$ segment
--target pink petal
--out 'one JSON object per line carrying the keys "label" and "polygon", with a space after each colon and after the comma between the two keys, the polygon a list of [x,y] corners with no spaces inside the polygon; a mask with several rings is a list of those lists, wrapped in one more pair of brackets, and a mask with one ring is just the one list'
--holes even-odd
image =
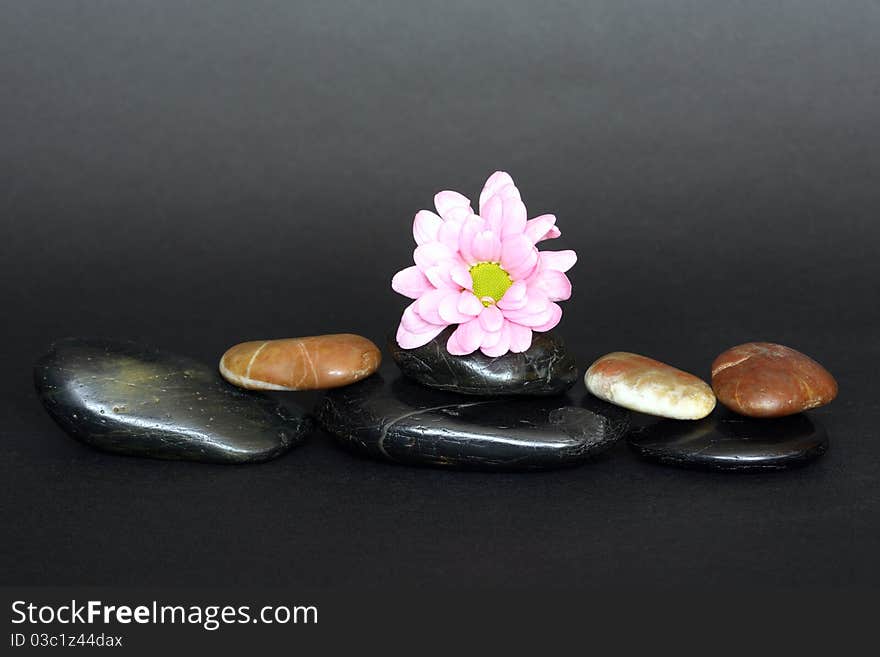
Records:
{"label": "pink petal", "polygon": [[446,327],[442,325],[434,325],[426,322],[419,316],[415,310],[415,302],[405,309],[397,333],[396,338],[398,343],[402,348],[410,349],[425,345],[440,333]]}
{"label": "pink petal", "polygon": [[504,240],[502,248],[501,265],[514,281],[525,278],[532,273],[538,262],[538,253],[532,242],[523,234],[519,234]]}
{"label": "pink petal", "polygon": [[503,202],[503,220],[501,234],[504,238],[522,233],[524,232],[527,222],[527,211],[525,206],[519,199],[510,199]]}
{"label": "pink petal", "polygon": [[486,229],[486,222],[479,216],[473,215],[463,224],[459,238],[459,251],[466,264],[474,264],[479,261],[475,259],[471,251],[471,246],[476,235]]}
{"label": "pink petal", "polygon": [[557,304],[553,302],[550,306],[550,318],[543,324],[533,328],[534,331],[541,332],[548,331],[555,327],[560,322],[562,315],[562,308]]}
{"label": "pink petal", "polygon": [[490,357],[496,357],[501,356],[508,352],[510,344],[510,323],[505,321],[499,333],[496,341],[493,336],[491,343],[480,346],[482,353]]}
{"label": "pink petal", "polygon": [[501,311],[495,305],[491,305],[484,308],[479,316],[480,326],[487,332],[492,333],[500,330],[505,322],[504,316]]}
{"label": "pink petal", "polygon": [[542,326],[551,320],[554,312],[549,305],[545,310],[539,313],[530,315],[520,314],[511,315],[506,313],[506,318],[512,322],[537,330],[537,327]]}
{"label": "pink petal", "polygon": [[517,187],[512,183],[499,188],[495,193],[495,195],[500,196],[504,202],[515,201],[522,201],[521,196]]}
{"label": "pink petal", "polygon": [[529,255],[526,261],[519,265],[511,268],[507,270],[512,280],[516,280],[527,279],[537,268],[538,262],[539,262],[537,249]]}
{"label": "pink petal", "polygon": [[432,267],[446,260],[454,259],[455,253],[447,246],[439,242],[430,242],[419,246],[414,250],[413,257],[415,262],[419,269],[425,272]]}
{"label": "pink petal", "polygon": [[458,192],[448,190],[437,193],[434,198],[435,206],[439,214],[445,218],[450,211],[458,207],[470,208],[470,200]]}
{"label": "pink petal", "polygon": [[500,235],[503,222],[503,201],[500,196],[495,195],[490,198],[481,209],[481,216],[486,222],[489,229]]}
{"label": "pink petal", "polygon": [[522,281],[518,281],[513,283],[501,299],[497,304],[500,309],[505,310],[515,310],[523,307],[527,301],[527,285]]}
{"label": "pink petal", "polygon": [[508,185],[487,199],[481,207],[481,215],[486,221],[490,229],[503,236],[524,231],[526,220],[526,210],[521,201],[519,192],[514,185]]}
{"label": "pink petal", "polygon": [[544,292],[537,285],[529,288],[528,296],[526,302],[521,308],[513,310],[504,310],[505,317],[509,320],[530,327],[540,326],[550,320],[552,314],[551,303]]}
{"label": "pink petal", "polygon": [[502,243],[498,236],[489,230],[476,234],[470,247],[470,251],[477,262],[499,262],[502,252]]}
{"label": "pink petal", "polygon": [[490,348],[496,346],[503,336],[504,322],[501,327],[498,331],[491,333],[486,333],[481,344],[481,350],[485,348]]}
{"label": "pink petal", "polygon": [[442,219],[446,222],[455,222],[462,223],[472,216],[475,216],[469,205],[465,206],[456,206],[449,209]]}
{"label": "pink petal", "polygon": [[427,269],[424,273],[430,284],[437,288],[447,288],[459,291],[462,286],[452,278],[452,273],[460,268],[464,269],[467,274],[468,279],[472,280],[466,266],[457,258],[444,261]]}
{"label": "pink petal", "polygon": [[482,302],[471,292],[464,290],[460,295],[458,301],[458,311],[472,317],[480,315],[484,308]]}
{"label": "pink petal", "polygon": [[444,218],[444,222],[439,231],[437,237],[438,241],[442,242],[448,246],[454,251],[458,251],[459,239],[462,227],[467,219],[474,215],[469,208],[456,207],[450,210]]}
{"label": "pink petal", "polygon": [[426,269],[424,273],[430,284],[431,288],[438,289],[448,287],[443,279],[443,275],[444,269],[439,265],[435,265]]}
{"label": "pink petal", "polygon": [[467,355],[467,353],[464,349],[459,343],[455,331],[450,336],[447,341],[446,348],[448,353],[452,355]]}
{"label": "pink petal", "polygon": [[528,285],[527,302],[523,309],[525,312],[533,314],[545,311],[549,305],[549,300],[546,294],[538,285],[534,284],[529,286]]}
{"label": "pink petal", "polygon": [[393,290],[398,293],[413,299],[416,299],[425,292],[430,289],[431,285],[425,275],[415,266],[411,266],[396,273],[392,279],[391,285]]}
{"label": "pink petal", "polygon": [[[462,295],[449,295],[442,300],[439,307],[438,313],[442,319],[450,324],[458,324],[469,321],[475,316],[472,314],[467,314],[459,310],[459,302]],[[473,297],[473,293],[465,292],[469,296]]]}
{"label": "pink petal", "polygon": [[572,291],[572,286],[570,281],[564,273],[553,270],[545,270],[538,273],[537,283],[551,301],[560,301],[569,299]]}
{"label": "pink petal", "polygon": [[408,330],[401,325],[397,330],[396,339],[399,346],[404,349],[412,349],[423,346],[432,340],[447,327],[443,326],[434,326],[428,331],[420,333],[415,333]]}
{"label": "pink petal", "polygon": [[531,253],[535,248],[533,244],[523,235],[518,235],[505,240],[503,244],[501,262],[502,267],[509,272],[513,268],[528,260]]}
{"label": "pink petal", "polygon": [[[530,220],[526,223],[525,233],[534,244],[547,238],[549,231],[555,227],[556,217],[551,214],[545,214]],[[557,236],[559,232],[557,228]]]}
{"label": "pink petal", "polygon": [[440,305],[446,297],[452,296],[457,298],[458,292],[447,288],[428,291],[415,302],[415,310],[422,319],[432,324],[441,325],[448,325],[449,323],[440,316],[439,311]]}
{"label": "pink petal", "polygon": [[415,216],[413,224],[413,234],[417,245],[420,245],[437,240],[438,232],[444,221],[437,215],[432,212],[425,210],[421,210]]}
{"label": "pink petal", "polygon": [[541,251],[539,254],[542,269],[548,269],[563,272],[568,271],[577,262],[577,254],[572,250],[566,250],[562,251]]}
{"label": "pink petal", "polygon": [[514,185],[513,180],[508,173],[501,171],[496,171],[488,178],[480,195],[479,202],[480,214],[483,214],[484,204],[500,189],[509,185]]}
{"label": "pink petal", "polygon": [[[451,355],[467,355],[478,349],[484,336],[484,332],[481,327],[478,319],[474,318],[467,322],[459,325],[450,338],[447,344],[447,349]],[[455,351],[449,347],[454,347]],[[452,339],[454,335],[454,342]]]}
{"label": "pink petal", "polygon": [[450,277],[459,286],[468,290],[472,290],[473,286],[473,281],[468,267],[463,262],[458,262],[450,268]]}
{"label": "pink petal", "polygon": [[462,220],[449,219],[444,222],[437,234],[437,240],[445,245],[454,251],[458,251],[459,237],[464,221]]}
{"label": "pink petal", "polygon": [[555,239],[561,237],[561,232],[559,228],[553,225],[543,237],[539,238],[538,242],[550,239]]}
{"label": "pink petal", "polygon": [[530,348],[532,340],[532,329],[513,322],[509,322],[510,344],[510,351],[514,353],[522,353]]}
{"label": "pink petal", "polygon": [[431,330],[435,325],[431,324],[420,317],[415,309],[416,303],[414,302],[404,310],[400,324],[404,328],[413,333],[421,333]]}

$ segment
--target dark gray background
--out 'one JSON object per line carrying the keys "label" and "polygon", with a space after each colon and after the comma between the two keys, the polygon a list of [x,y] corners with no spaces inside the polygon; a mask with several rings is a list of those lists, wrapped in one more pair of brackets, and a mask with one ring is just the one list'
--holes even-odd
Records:
{"label": "dark gray background", "polygon": [[[0,2],[0,299],[5,316],[3,340],[0,583],[345,587],[573,586],[877,586],[880,539],[876,384],[880,218],[880,5],[874,2],[234,2]],[[389,290],[390,275],[411,262],[411,217],[443,187],[476,196],[487,174],[502,167],[517,179],[531,216],[554,211],[565,236],[548,248],[576,248],[580,257],[560,330],[584,364],[612,349],[636,350],[702,375],[720,350],[748,340],[780,341],[812,355],[839,377],[840,399],[815,414],[831,432],[832,452],[808,468],[785,473],[738,476],[673,470],[637,461],[623,443],[601,460],[577,469],[527,476],[412,469],[354,458],[320,434],[278,461],[248,468],[129,459],[95,452],[66,437],[44,413],[32,389],[30,366],[51,340],[70,334],[136,338],[212,361],[240,340],[352,331],[382,342],[406,302]],[[315,395],[290,395],[309,404]]]}

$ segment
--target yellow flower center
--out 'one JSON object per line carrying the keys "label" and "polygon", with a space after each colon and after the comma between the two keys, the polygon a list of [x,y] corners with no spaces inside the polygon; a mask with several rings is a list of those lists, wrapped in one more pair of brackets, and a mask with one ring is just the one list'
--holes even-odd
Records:
{"label": "yellow flower center", "polygon": [[[500,300],[513,283],[507,272],[494,262],[482,262],[473,266],[469,269],[473,283],[473,291],[476,297],[481,300],[485,307]],[[491,301],[486,298],[491,298]]]}

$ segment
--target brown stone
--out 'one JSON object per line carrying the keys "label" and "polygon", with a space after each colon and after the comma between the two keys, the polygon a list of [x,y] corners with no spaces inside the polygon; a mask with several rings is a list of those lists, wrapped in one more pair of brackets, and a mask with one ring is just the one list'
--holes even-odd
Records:
{"label": "brown stone", "polygon": [[243,388],[263,390],[289,390],[330,389],[351,384],[373,374],[381,363],[381,352],[373,342],[364,337],[352,334],[335,334],[321,336],[245,342],[232,347],[221,358],[219,368],[222,375],[229,382]]}
{"label": "brown stone", "polygon": [[712,364],[712,386],[719,401],[735,412],[752,417],[781,417],[824,405],[830,402],[836,397],[838,390],[837,382],[826,369],[806,355],[783,345],[761,342],[751,342],[731,348],[719,355]]}

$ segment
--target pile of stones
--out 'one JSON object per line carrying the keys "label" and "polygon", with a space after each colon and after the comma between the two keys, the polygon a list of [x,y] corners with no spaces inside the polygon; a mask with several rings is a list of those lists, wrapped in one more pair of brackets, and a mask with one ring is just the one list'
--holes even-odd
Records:
{"label": "pile of stones", "polygon": [[[372,341],[351,333],[242,343],[225,351],[217,368],[164,350],[119,340],[73,338],[57,341],[35,366],[35,386],[46,409],[67,433],[94,447],[119,454],[220,463],[261,462],[279,456],[305,439],[317,423],[345,446],[361,454],[405,464],[491,470],[531,470],[576,465],[607,449],[629,432],[631,411],[664,418],[628,433],[628,443],[640,456],[667,464],[730,470],[778,469],[809,461],[825,452],[829,440],[821,426],[802,412],[826,404],[837,395],[837,382],[821,365],[791,348],[769,343],[749,343],[724,351],[712,365],[711,387],[699,378],[661,362],[632,353],[616,352],[598,358],[585,372],[586,392],[572,392],[580,377],[577,362],[556,332],[535,333],[529,350],[490,358],[478,352],[467,356],[450,356],[445,347],[451,328],[420,348],[404,350],[391,337],[387,346],[395,365],[382,365],[381,351]],[[282,404],[262,391],[327,390],[313,414],[292,402]]]}

